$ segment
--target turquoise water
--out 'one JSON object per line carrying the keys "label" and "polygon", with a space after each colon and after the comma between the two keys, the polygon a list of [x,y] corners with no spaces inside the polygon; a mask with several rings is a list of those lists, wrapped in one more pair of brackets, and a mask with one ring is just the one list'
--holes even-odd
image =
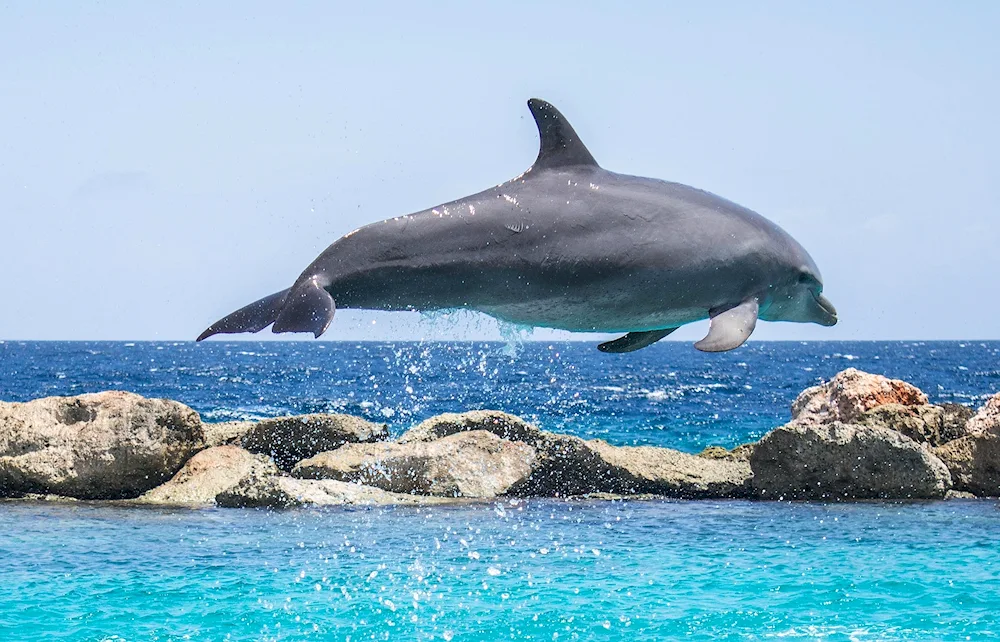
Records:
{"label": "turquoise water", "polygon": [[677,639],[768,640],[987,640],[1000,634],[1000,505],[988,500],[893,504],[775,504],[736,502],[563,502],[542,500],[452,507],[302,510],[279,512],[224,510],[195,511],[0,503],[0,631],[6,639],[133,640],[506,640]]}
{"label": "turquoise water", "polygon": [[[535,502],[424,508],[333,509],[268,512],[214,509],[194,511],[74,504],[0,503],[0,640],[504,640],[717,640],[983,640],[1000,638],[1000,507],[995,500],[837,504],[716,502]],[[212,421],[305,412],[348,412],[387,423],[394,434],[434,413],[496,407],[530,418],[544,428],[627,444],[652,444],[694,451],[713,444],[732,446],[755,438],[789,419],[789,405],[799,391],[851,366],[915,382],[936,402],[979,403],[1000,389],[1000,344],[993,342],[752,343],[731,353],[705,355],[684,344],[666,342],[629,355],[604,355],[588,344],[376,343],[41,343],[0,341],[0,400],[19,400],[116,388],[181,400]]]}

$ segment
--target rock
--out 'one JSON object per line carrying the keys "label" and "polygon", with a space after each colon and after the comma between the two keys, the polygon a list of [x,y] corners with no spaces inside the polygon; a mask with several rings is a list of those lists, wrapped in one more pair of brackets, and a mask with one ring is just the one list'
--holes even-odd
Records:
{"label": "rock", "polygon": [[239,438],[239,445],[251,452],[269,456],[281,470],[289,470],[298,462],[322,452],[334,450],[347,443],[369,443],[387,439],[388,433],[385,425],[373,423],[361,418],[343,414],[311,414],[263,420],[253,426]]}
{"label": "rock", "polygon": [[880,427],[853,425],[837,422],[822,425],[799,422],[793,422],[768,433],[758,444],[750,460],[753,476],[752,484],[761,499],[873,499],[942,498],[951,487],[951,479],[945,464],[925,448],[896,431]]}
{"label": "rock", "polygon": [[207,423],[203,423],[203,429],[205,436],[205,444],[210,447],[231,444],[238,442],[243,435],[257,424],[253,421],[228,421],[230,422]]}
{"label": "rock", "polygon": [[501,438],[509,440],[530,443],[538,441],[543,434],[541,430],[517,416],[494,410],[478,410],[461,413],[445,413],[429,418],[406,432],[399,438],[398,443],[408,443],[420,441],[433,441],[456,433],[480,430],[490,432]]}
{"label": "rock", "polygon": [[282,476],[267,476],[263,477],[250,477],[216,497],[216,504],[222,507],[247,508],[285,508],[303,506],[363,505],[418,505],[438,503],[445,501],[439,498],[391,493],[369,486],[333,480],[305,480]]}
{"label": "rock", "polygon": [[746,461],[748,462],[756,445],[755,443],[742,444],[730,450],[720,446],[710,446],[701,451],[697,456],[709,459],[719,459],[733,461]]}
{"label": "rock", "polygon": [[149,491],[136,500],[143,503],[174,505],[214,504],[217,495],[235,486],[245,479],[274,475],[279,472],[274,463],[264,455],[253,454],[242,448],[232,445],[224,445],[206,449],[193,456],[170,481]]}
{"label": "rock", "polygon": [[944,499],[948,500],[959,499],[977,499],[977,496],[971,493],[963,491],[953,490],[949,490],[946,494]]}
{"label": "rock", "polygon": [[526,497],[530,496],[563,497],[606,491],[619,485],[620,472],[609,465],[580,437],[545,432],[516,416],[493,410],[480,410],[461,413],[445,413],[428,419],[405,433],[400,439],[400,443],[430,441],[465,431],[482,430],[511,441],[523,442],[534,448],[536,455],[535,464],[530,477],[509,489],[509,495]]}
{"label": "rock", "polygon": [[477,430],[451,435],[432,441],[415,441],[407,443],[348,444],[336,450],[322,453],[299,463],[292,471],[293,477],[315,479],[331,479],[354,482],[380,488],[390,492],[450,497],[491,498],[506,494],[513,487],[523,483],[532,473],[537,459],[535,449],[525,443],[506,440],[486,431]]}
{"label": "rock", "polygon": [[977,496],[990,497],[1000,496],[1000,435],[990,432],[981,432],[977,432],[949,442],[933,450],[935,455],[939,457],[949,469],[956,490],[968,492]]}
{"label": "rock", "polygon": [[649,446],[627,447],[616,447],[599,440],[593,440],[587,443],[601,456],[605,463],[617,469],[617,478],[611,491],[620,494],[652,494],[671,497],[702,498],[745,497],[750,494],[751,469],[748,460],[704,457],[685,453],[670,449]]}
{"label": "rock", "polygon": [[971,434],[992,434],[1000,436],[1000,392],[990,398],[968,422],[967,427],[967,431]]}
{"label": "rock", "polygon": [[972,410],[964,406],[956,404],[948,404],[941,406],[925,404],[908,406],[894,403],[874,407],[864,412],[857,420],[858,424],[881,427],[898,431],[917,442],[938,446],[965,435],[968,421],[972,414]]}
{"label": "rock", "polygon": [[914,386],[904,381],[889,379],[883,376],[866,373],[850,367],[839,373],[830,381],[822,385],[809,388],[798,395],[792,407],[793,421],[813,423],[827,423],[835,421],[854,424],[867,410],[888,404],[898,404],[904,406],[927,405],[928,401],[926,395]]}
{"label": "rock", "polygon": [[133,498],[171,478],[191,456],[205,447],[201,420],[194,410],[175,401],[145,398],[128,392],[111,391],[74,397],[49,397],[25,403],[0,403],[0,497],[34,493],[47,493],[86,499],[110,499]]}

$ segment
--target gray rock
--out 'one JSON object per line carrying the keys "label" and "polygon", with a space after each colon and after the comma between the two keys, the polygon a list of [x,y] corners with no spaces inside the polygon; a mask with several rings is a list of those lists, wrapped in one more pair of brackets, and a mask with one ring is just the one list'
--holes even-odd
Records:
{"label": "gray rock", "polygon": [[977,496],[971,493],[964,491],[954,490],[950,490],[946,493],[945,498],[946,500],[961,499],[977,499]]}
{"label": "gray rock", "polygon": [[876,407],[888,404],[897,404],[905,406],[924,405],[929,404],[926,395],[916,387],[904,381],[889,379],[883,376],[863,372],[854,368],[849,368],[839,373],[827,383],[809,388],[798,395],[792,406],[792,419],[800,423],[827,423],[835,421],[854,424],[868,411]]}
{"label": "gray rock", "polygon": [[687,498],[712,498],[747,497],[750,493],[751,468],[747,459],[714,458],[688,454],[671,449],[647,446],[631,447],[616,447],[599,440],[593,440],[587,443],[601,456],[605,463],[616,469],[617,479],[612,492],[631,495],[650,494],[663,496]]}
{"label": "gray rock", "polygon": [[0,403],[0,497],[32,493],[53,494],[86,499],[110,499],[133,498],[171,478],[191,456],[205,447],[201,420],[194,410],[175,401],[145,398],[128,392],[111,391],[74,397],[51,397],[24,403]]}
{"label": "gray rock", "polygon": [[992,432],[977,432],[955,440],[951,441],[933,450],[935,455],[939,457],[949,469],[956,490],[968,492],[977,496],[988,497],[1000,497],[1000,436]]}
{"label": "gray rock", "polygon": [[743,461],[748,462],[757,443],[747,443],[737,446],[731,450],[718,446],[709,446],[699,453],[698,456],[709,459],[719,459],[733,461]]}
{"label": "gray rock", "polygon": [[264,455],[253,454],[235,445],[224,445],[206,449],[192,457],[172,479],[142,495],[136,502],[166,505],[213,505],[217,495],[235,486],[247,478],[257,478],[278,474],[278,470],[274,463]]}
{"label": "gray rock", "polygon": [[281,470],[290,470],[298,462],[322,452],[334,450],[347,443],[370,443],[388,439],[386,425],[373,423],[364,419],[344,414],[311,414],[306,415],[275,418],[261,421],[250,428],[238,440],[238,444],[250,452],[269,456]]}
{"label": "gray rock", "polygon": [[897,431],[919,443],[926,443],[932,446],[938,446],[965,435],[967,423],[972,414],[972,410],[964,406],[956,404],[948,404],[941,406],[927,404],[906,406],[894,403],[875,407],[865,411],[857,421],[858,424],[885,428]]}
{"label": "gray rock", "polygon": [[761,499],[886,499],[941,498],[952,486],[949,472],[944,463],[925,448],[896,431],[878,427],[853,425],[836,422],[824,425],[792,422],[767,434],[756,447],[750,461],[753,474],[752,484]]}
{"label": "gray rock", "polygon": [[203,423],[203,429],[205,436],[205,442],[208,447],[227,445],[237,443],[243,435],[257,424],[253,421],[227,421],[229,422]]}
{"label": "gray rock", "polygon": [[453,434],[478,430],[490,432],[503,439],[528,443],[534,443],[542,437],[543,431],[517,416],[494,410],[476,410],[462,413],[445,413],[429,418],[406,432],[399,438],[398,443],[408,443],[422,441],[433,441]]}
{"label": "gray rock", "polygon": [[537,457],[534,448],[524,443],[506,440],[486,431],[477,430],[450,435],[433,441],[414,441],[407,443],[348,444],[336,450],[322,453],[299,463],[292,471],[293,477],[315,479],[332,479],[359,483],[380,488],[389,492],[450,497],[491,498],[506,494],[513,487],[524,483],[534,469]]}
{"label": "gray rock", "polygon": [[444,502],[441,498],[391,493],[373,487],[333,480],[307,480],[281,476],[265,476],[248,478],[216,497],[216,504],[222,507],[247,508],[287,508],[305,506],[371,505],[420,505]]}

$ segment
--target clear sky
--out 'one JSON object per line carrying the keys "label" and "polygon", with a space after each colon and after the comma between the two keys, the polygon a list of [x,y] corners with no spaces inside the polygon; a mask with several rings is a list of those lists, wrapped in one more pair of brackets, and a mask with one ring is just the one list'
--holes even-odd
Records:
{"label": "clear sky", "polygon": [[[0,339],[191,339],[215,319],[263,295],[286,288],[321,249],[358,225],[418,210],[489,187],[522,172],[536,156],[537,138],[525,101],[534,95],[551,101],[565,113],[600,163],[611,170],[690,183],[746,205],[780,224],[807,248],[823,271],[826,293],[841,313],[838,327],[759,323],[756,339],[1000,339],[1000,2],[735,2],[266,3],[22,2],[0,4]],[[340,311],[325,339],[496,337],[498,328],[490,322]],[[697,340],[707,329],[700,323],[673,336]]]}

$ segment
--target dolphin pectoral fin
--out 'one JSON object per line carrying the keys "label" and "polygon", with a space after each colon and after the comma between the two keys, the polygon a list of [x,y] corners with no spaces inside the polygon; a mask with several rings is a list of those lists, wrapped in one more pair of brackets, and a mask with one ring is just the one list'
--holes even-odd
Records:
{"label": "dolphin pectoral fin", "polygon": [[668,328],[666,329],[638,332],[630,332],[623,336],[617,339],[599,344],[598,350],[608,353],[625,353],[635,351],[649,346],[670,334],[678,328]]}
{"label": "dolphin pectoral fin", "polygon": [[757,298],[751,298],[732,308],[710,313],[710,329],[706,337],[694,344],[698,350],[708,352],[720,352],[735,349],[744,343],[754,330],[758,316],[759,306]]}
{"label": "dolphin pectoral fin", "polygon": [[290,289],[285,289],[254,302],[226,316],[210,326],[195,340],[200,342],[207,338],[216,334],[229,333],[250,333],[262,330],[275,321],[281,311],[284,301]]}
{"label": "dolphin pectoral fin", "polygon": [[313,277],[302,281],[294,287],[288,295],[280,312],[272,328],[272,332],[276,333],[297,332],[312,332],[316,338],[324,333],[332,321],[335,311],[335,305],[331,296],[319,283],[317,279]]}

